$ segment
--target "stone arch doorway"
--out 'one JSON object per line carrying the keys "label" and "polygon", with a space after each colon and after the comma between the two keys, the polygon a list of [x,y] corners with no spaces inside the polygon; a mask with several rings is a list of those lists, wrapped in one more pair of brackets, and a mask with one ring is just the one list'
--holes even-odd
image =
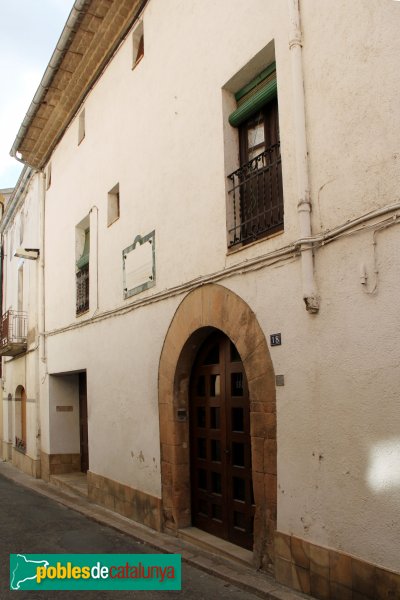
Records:
{"label": "stone arch doorway", "polygon": [[20,385],[16,388],[15,397],[15,446],[20,450],[25,452],[27,443],[27,398],[25,388]]}
{"label": "stone arch doorway", "polygon": [[12,444],[14,426],[13,428],[13,399],[12,394],[9,393],[7,397],[7,401],[8,421],[8,434],[7,441]]}
{"label": "stone arch doorway", "polygon": [[236,294],[221,285],[207,285],[188,294],[178,307],[165,338],[159,365],[159,401],[163,519],[164,527],[173,531],[192,525],[189,423],[190,376],[195,359],[201,345],[210,334],[218,330],[226,335],[234,344],[240,356],[247,377],[249,396],[252,475],[255,508],[253,549],[255,565],[267,568],[273,564],[274,532],[276,528],[276,413],[274,372],[265,337],[255,315],[248,305]]}

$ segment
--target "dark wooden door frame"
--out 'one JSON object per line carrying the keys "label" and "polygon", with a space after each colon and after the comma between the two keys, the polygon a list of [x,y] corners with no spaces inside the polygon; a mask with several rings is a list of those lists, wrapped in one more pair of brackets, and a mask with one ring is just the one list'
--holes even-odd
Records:
{"label": "dark wooden door frame", "polygon": [[81,467],[81,471],[85,473],[89,470],[89,458],[88,435],[88,421],[87,398],[87,385],[86,372],[79,373],[79,419],[80,441]]}
{"label": "dark wooden door frame", "polygon": [[27,413],[26,415],[27,409],[27,396],[26,391],[24,387],[22,387],[21,392],[21,438],[24,443],[26,449],[27,441]]}

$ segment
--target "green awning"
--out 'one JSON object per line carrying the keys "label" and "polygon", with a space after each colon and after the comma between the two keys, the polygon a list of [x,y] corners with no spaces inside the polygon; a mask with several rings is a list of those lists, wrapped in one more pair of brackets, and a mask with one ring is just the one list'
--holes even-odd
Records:
{"label": "green awning", "polygon": [[85,239],[83,252],[80,258],[77,260],[76,265],[78,269],[82,269],[85,266],[89,264],[90,250],[90,231],[89,229],[85,231]]}
{"label": "green awning", "polygon": [[229,122],[232,126],[237,127],[247,120],[255,113],[259,111],[266,104],[272,100],[277,96],[277,81],[275,77],[267,83],[253,95],[246,100],[234,111],[233,111],[229,117]]}
{"label": "green awning", "polygon": [[78,269],[82,269],[85,266],[89,264],[89,258],[90,258],[89,254],[85,254],[80,257],[76,264]]}

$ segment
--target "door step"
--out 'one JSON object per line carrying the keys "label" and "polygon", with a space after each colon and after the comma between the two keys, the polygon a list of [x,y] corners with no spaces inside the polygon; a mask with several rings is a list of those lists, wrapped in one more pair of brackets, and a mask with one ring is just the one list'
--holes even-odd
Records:
{"label": "door step", "polygon": [[80,472],[71,472],[71,473],[52,475],[50,477],[50,483],[57,486],[64,491],[69,491],[84,497],[88,497],[88,493],[87,474]]}
{"label": "door step", "polygon": [[195,527],[188,527],[183,529],[178,530],[178,537],[216,555],[236,561],[247,566],[252,565],[253,557],[253,552],[217,537]]}

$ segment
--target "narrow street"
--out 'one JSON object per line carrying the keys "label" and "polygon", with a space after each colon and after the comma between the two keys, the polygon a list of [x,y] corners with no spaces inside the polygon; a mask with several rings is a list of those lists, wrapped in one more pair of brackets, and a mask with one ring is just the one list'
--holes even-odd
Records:
{"label": "narrow street", "polygon": [[[76,512],[0,476],[0,497],[2,501],[2,508],[0,520],[0,599],[16,598],[16,594],[9,590],[9,553],[155,553],[154,549],[145,544],[97,523]],[[251,600],[257,597],[189,565],[182,563],[182,592],[156,592],[143,591],[117,592],[61,592],[36,593],[32,591],[18,592],[17,596],[19,600],[46,598],[68,598],[107,599],[142,598],[146,600],[166,598],[210,599]]]}

